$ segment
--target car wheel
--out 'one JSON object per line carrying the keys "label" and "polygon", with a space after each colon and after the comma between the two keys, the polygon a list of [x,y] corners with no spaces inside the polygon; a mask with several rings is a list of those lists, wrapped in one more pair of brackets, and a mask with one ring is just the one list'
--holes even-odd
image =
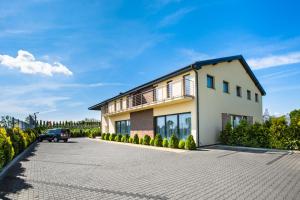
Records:
{"label": "car wheel", "polygon": [[49,142],[52,142],[52,139],[48,139]]}
{"label": "car wheel", "polygon": [[64,142],[68,142],[68,139],[64,139]]}
{"label": "car wheel", "polygon": [[59,140],[56,136],[56,138],[54,138],[54,142],[59,142]]}

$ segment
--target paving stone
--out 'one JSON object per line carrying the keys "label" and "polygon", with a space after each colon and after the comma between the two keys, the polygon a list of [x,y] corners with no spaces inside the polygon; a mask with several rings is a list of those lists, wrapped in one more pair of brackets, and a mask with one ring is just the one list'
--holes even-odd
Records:
{"label": "paving stone", "polygon": [[209,149],[205,151],[197,151],[180,153],[141,148],[110,143],[106,143],[84,138],[71,139],[69,143],[39,143],[33,151],[24,159],[11,168],[6,178],[0,182],[0,199],[113,199],[151,199],[155,200],[166,199],[289,199],[300,199],[300,153],[289,154],[284,152],[268,153],[241,152],[216,149]]}

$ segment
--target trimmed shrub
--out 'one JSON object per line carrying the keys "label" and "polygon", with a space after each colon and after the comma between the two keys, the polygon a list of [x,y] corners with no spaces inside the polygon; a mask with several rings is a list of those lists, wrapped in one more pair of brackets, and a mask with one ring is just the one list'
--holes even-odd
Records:
{"label": "trimmed shrub", "polygon": [[110,136],[110,133],[107,133],[105,137],[105,140],[109,140]]}
{"label": "trimmed shrub", "polygon": [[179,141],[175,134],[172,134],[170,138],[169,145],[170,148],[178,148],[178,145]]}
{"label": "trimmed shrub", "polygon": [[119,134],[115,137],[115,141],[117,142],[121,142],[122,136],[123,135]]}
{"label": "trimmed shrub", "polygon": [[151,138],[150,143],[151,146],[154,146],[154,140],[155,139]]}
{"label": "trimmed shrub", "polygon": [[169,146],[168,141],[168,139],[166,138],[163,139],[163,145],[162,143],[163,147],[168,147]]}
{"label": "trimmed shrub", "polygon": [[114,133],[110,135],[109,140],[111,141],[115,141],[116,133],[115,135]]}
{"label": "trimmed shrub", "polygon": [[106,134],[104,133],[102,133],[101,138],[103,140],[105,140],[106,136]]}
{"label": "trimmed shrub", "polygon": [[162,147],[162,138],[160,134],[156,134],[154,141],[154,146],[161,147]]}
{"label": "trimmed shrub", "polygon": [[189,135],[185,143],[185,149],[190,150],[195,150],[196,148],[196,144],[192,135]]}
{"label": "trimmed shrub", "polygon": [[129,141],[130,136],[127,134],[125,135],[123,135],[121,139],[121,143],[122,142],[128,143]]}
{"label": "trimmed shrub", "polygon": [[129,139],[129,143],[133,143],[133,138],[131,136]]}
{"label": "trimmed shrub", "polygon": [[135,134],[133,140],[134,145],[135,144],[139,144],[139,138],[137,134]]}
{"label": "trimmed shrub", "polygon": [[150,143],[151,137],[149,135],[145,135],[143,140],[143,144],[146,145],[150,145]]}
{"label": "trimmed shrub", "polygon": [[184,140],[180,140],[178,146],[179,149],[184,149],[185,147],[185,141]]}
{"label": "trimmed shrub", "polygon": [[12,160],[15,154],[13,146],[9,136],[7,134],[5,129],[4,128],[0,128],[0,169],[5,165]]}
{"label": "trimmed shrub", "polygon": [[143,138],[139,138],[139,144],[143,144]]}

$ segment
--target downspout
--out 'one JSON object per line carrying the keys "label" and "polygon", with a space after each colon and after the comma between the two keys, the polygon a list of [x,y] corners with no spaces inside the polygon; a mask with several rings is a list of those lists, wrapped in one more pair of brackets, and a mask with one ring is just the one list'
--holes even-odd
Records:
{"label": "downspout", "polygon": [[196,76],[195,80],[196,90],[196,111],[197,109],[196,119],[197,121],[196,126],[197,132],[196,130],[197,138],[197,147],[201,146],[200,145],[200,133],[199,118],[199,95],[198,88],[199,90],[198,79],[198,72],[196,68],[195,69],[195,65],[193,65],[191,66],[194,71]]}

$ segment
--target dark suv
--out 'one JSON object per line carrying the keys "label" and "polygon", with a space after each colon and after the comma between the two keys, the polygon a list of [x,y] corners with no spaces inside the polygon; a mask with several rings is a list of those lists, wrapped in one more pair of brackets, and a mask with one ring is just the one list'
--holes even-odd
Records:
{"label": "dark suv", "polygon": [[38,140],[41,142],[44,140],[48,140],[49,142],[56,141],[54,142],[59,142],[60,140],[64,140],[62,141],[67,142],[70,137],[70,131],[69,129],[57,128],[55,129],[49,129],[44,133],[39,136]]}

